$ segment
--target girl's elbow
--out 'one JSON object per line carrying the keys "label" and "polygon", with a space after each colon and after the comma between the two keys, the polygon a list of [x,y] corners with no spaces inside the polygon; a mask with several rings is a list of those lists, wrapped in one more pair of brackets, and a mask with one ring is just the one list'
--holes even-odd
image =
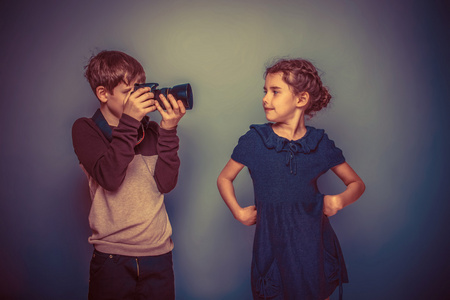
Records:
{"label": "girl's elbow", "polygon": [[362,195],[365,191],[366,187],[365,183],[361,180],[360,183],[361,193]]}
{"label": "girl's elbow", "polygon": [[227,178],[221,174],[220,174],[217,179],[216,184],[217,182],[217,186],[219,190],[225,185],[223,184],[230,183],[232,182]]}
{"label": "girl's elbow", "polygon": [[221,183],[223,179],[222,176],[223,175],[219,175],[216,181],[217,186],[220,190]]}
{"label": "girl's elbow", "polygon": [[366,188],[365,183],[361,180],[359,181],[358,182],[359,194],[358,198],[360,198],[364,193]]}

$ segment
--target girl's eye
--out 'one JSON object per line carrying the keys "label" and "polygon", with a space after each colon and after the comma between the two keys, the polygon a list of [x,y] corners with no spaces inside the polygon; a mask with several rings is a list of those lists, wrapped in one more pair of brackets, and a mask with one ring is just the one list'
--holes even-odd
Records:
{"label": "girl's eye", "polygon": [[275,95],[279,93],[278,91],[273,91],[274,96]]}

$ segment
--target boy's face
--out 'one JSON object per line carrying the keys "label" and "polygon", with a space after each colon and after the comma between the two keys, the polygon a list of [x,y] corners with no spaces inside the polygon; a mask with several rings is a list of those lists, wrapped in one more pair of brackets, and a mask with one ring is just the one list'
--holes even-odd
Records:
{"label": "boy's face", "polygon": [[124,108],[125,103],[127,102],[130,95],[134,88],[135,83],[142,83],[137,81],[134,81],[129,84],[121,81],[110,93],[106,88],[102,87],[100,94],[97,95],[101,102],[101,111],[109,125],[117,126],[122,115]]}
{"label": "boy's face", "polygon": [[130,83],[129,85],[123,82],[121,82],[113,89],[112,93],[108,93],[108,100],[106,103],[106,105],[111,114],[118,119],[120,119],[121,115],[122,115],[124,106],[128,98],[132,91],[134,86],[134,81],[131,85]]}

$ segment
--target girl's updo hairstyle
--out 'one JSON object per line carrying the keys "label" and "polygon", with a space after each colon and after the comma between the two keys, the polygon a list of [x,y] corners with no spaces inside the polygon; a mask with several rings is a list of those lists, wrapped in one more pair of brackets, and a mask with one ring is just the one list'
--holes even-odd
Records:
{"label": "girl's updo hairstyle", "polygon": [[304,113],[310,117],[316,115],[314,114],[327,106],[330,101],[331,96],[327,88],[323,86],[322,82],[317,70],[312,63],[304,59],[280,59],[271,66],[267,68],[264,74],[264,79],[269,74],[279,73],[279,72],[283,73],[282,79],[293,89],[293,93],[297,95],[303,92],[308,92],[309,96],[309,104]]}

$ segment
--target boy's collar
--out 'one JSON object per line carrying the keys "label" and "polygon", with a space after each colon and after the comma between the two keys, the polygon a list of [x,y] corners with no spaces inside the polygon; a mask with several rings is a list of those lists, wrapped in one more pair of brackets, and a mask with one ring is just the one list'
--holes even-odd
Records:
{"label": "boy's collar", "polygon": [[97,109],[97,110],[93,116],[92,118],[95,123],[99,128],[102,132],[108,141],[111,142],[112,138],[112,130],[110,126],[107,122],[100,110],[101,109]]}

